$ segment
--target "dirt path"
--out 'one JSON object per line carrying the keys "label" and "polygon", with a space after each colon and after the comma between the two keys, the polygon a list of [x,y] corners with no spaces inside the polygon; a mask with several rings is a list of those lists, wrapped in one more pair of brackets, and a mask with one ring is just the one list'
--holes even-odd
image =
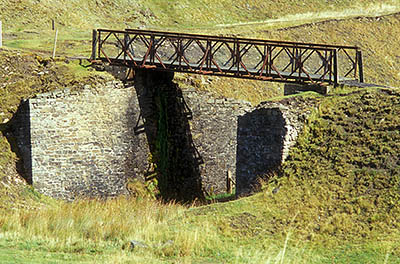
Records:
{"label": "dirt path", "polygon": [[394,5],[387,5],[383,5],[373,6],[369,8],[361,10],[353,9],[349,9],[341,11],[332,11],[313,13],[314,12],[292,15],[290,15],[283,17],[275,19],[271,19],[260,21],[255,21],[239,23],[225,24],[217,24],[216,26],[220,28],[235,27],[244,26],[263,25],[278,28],[290,26],[297,26],[314,22],[319,22],[327,20],[343,20],[358,17],[379,17],[383,16],[392,15],[400,12],[400,4]]}

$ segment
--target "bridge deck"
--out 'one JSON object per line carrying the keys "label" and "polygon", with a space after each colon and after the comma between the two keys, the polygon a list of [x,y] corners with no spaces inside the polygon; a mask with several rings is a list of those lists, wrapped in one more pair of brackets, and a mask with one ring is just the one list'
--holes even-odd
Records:
{"label": "bridge deck", "polygon": [[[155,69],[163,71],[185,72],[206,75],[224,76],[248,79],[264,80],[264,81],[268,80],[280,82],[287,82],[291,79],[297,81],[302,80],[305,82],[310,81],[310,78],[317,81],[328,83],[333,83],[333,76],[326,76],[322,78],[317,74],[307,74],[303,72],[299,73],[277,71],[273,70],[268,73],[264,73],[260,78],[259,69],[255,68],[247,68],[247,71],[242,68],[238,71],[226,66],[220,66],[219,69],[215,66],[210,67],[211,71],[204,71],[196,70],[197,65],[192,63],[187,65],[179,65],[179,63],[170,61],[163,61],[164,65],[168,67],[165,69],[161,63],[150,64],[148,59],[143,67],[134,65],[141,65],[142,61],[138,59],[133,60],[129,59],[123,60],[124,59],[109,58],[109,60],[105,58],[100,59],[106,63],[110,60],[113,65],[122,66],[126,66],[139,69],[140,68]],[[338,82],[353,80],[353,78],[339,77],[338,78]],[[150,65],[156,66],[154,68]]]}

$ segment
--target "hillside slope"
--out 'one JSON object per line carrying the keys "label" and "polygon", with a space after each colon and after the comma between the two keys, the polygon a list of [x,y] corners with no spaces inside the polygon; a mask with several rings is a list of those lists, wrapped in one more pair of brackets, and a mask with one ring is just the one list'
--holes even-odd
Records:
{"label": "hillside slope", "polygon": [[299,139],[297,144],[291,151],[278,180],[281,190],[271,199],[279,204],[280,211],[283,215],[298,214],[298,223],[301,229],[297,230],[305,236],[324,235],[333,236],[338,239],[344,239],[356,237],[362,239],[372,235],[396,235],[399,225],[400,209],[398,205],[400,201],[400,89],[377,89],[373,88],[354,91],[349,93],[337,94],[324,98],[319,108],[310,119],[303,134]]}
{"label": "hillside slope", "polygon": [[[313,0],[312,3],[299,1],[271,1],[267,3],[263,1],[254,1],[248,8],[247,1],[239,0],[232,5],[225,1],[181,1],[173,6],[167,1],[104,1],[60,1],[56,6],[55,1],[46,0],[39,3],[32,1],[2,1],[6,4],[0,6],[0,17],[4,22],[4,45],[11,48],[21,48],[36,52],[44,53],[48,55],[52,53],[54,33],[51,29],[51,19],[55,18],[58,31],[57,55],[66,56],[90,56],[91,29],[102,27],[122,29],[127,27],[157,29],[196,33],[232,35],[257,38],[360,46],[364,57],[365,82],[376,83],[392,86],[400,86],[400,59],[396,51],[400,48],[400,14],[383,15],[400,11],[400,2],[395,0],[377,1],[329,1]],[[283,95],[283,87],[279,84],[260,82],[252,82],[214,77],[184,76],[179,78],[185,83],[191,83],[218,96],[224,96],[247,100],[256,104],[271,97]],[[35,12],[32,20],[30,12],[33,8]],[[19,17],[19,21],[12,21],[15,16]]]}
{"label": "hillside slope", "polygon": [[[40,1],[26,0],[0,0],[0,18],[6,28],[15,31],[30,29],[42,29],[50,26],[53,18],[60,27],[70,27],[78,29],[89,29],[97,27],[116,27],[120,28],[135,27],[142,25],[164,28],[203,28],[221,24],[257,21],[302,13],[345,10],[352,9],[364,9],[373,6],[396,5],[397,1],[393,0],[385,0],[353,1],[345,0],[335,1],[313,0],[306,1],[272,0],[267,2],[262,0],[255,0],[250,2],[245,0],[238,0],[233,2],[229,0],[214,1],[210,0],[182,0],[178,1],[170,0],[161,1],[157,0],[123,0],[115,1],[105,0],[89,1],[75,0],[71,1],[63,0],[44,0]],[[18,16],[18,22],[14,18]]]}

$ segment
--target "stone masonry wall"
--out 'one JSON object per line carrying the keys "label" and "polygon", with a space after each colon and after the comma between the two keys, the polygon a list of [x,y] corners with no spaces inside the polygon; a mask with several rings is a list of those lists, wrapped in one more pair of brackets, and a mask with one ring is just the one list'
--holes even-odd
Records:
{"label": "stone masonry wall", "polygon": [[235,179],[236,164],[237,134],[237,117],[251,110],[251,104],[247,102],[224,98],[217,99],[206,93],[197,92],[193,89],[191,90],[183,90],[183,95],[188,106],[191,110],[193,118],[189,121],[194,144],[202,160],[202,164],[200,164],[200,172],[202,180],[202,187],[209,193],[222,193],[226,192],[226,182],[228,169],[232,174]]}
{"label": "stone masonry wall", "polygon": [[145,135],[136,135],[133,131],[140,112],[134,88],[124,88],[120,82],[112,82],[96,87],[95,89],[87,87],[81,91],[58,91],[39,95],[29,101],[31,151],[32,163],[31,170],[33,185],[39,191],[50,196],[70,200],[78,196],[114,196],[125,192],[125,182],[130,177],[141,177],[147,168],[148,147]]}
{"label": "stone masonry wall", "polygon": [[[191,89],[182,90],[170,80],[168,85],[163,85],[157,72],[150,73],[146,72],[136,78],[135,85],[128,88],[118,81],[110,82],[94,88],[88,87],[80,91],[65,90],[42,94],[23,103],[13,122],[14,131],[25,166],[26,175],[32,179],[33,185],[40,192],[53,197],[72,200],[79,196],[99,197],[112,196],[126,193],[126,183],[129,178],[138,178],[145,180],[148,175],[153,175],[155,166],[149,163],[164,150],[167,162],[158,160],[159,166],[167,164],[169,174],[176,170],[178,175],[169,175],[178,182],[174,191],[179,192],[190,192],[190,182],[200,178],[202,189],[210,194],[226,192],[227,173],[229,170],[236,181],[237,194],[242,195],[249,194],[258,177],[264,175],[279,166],[286,159],[290,147],[294,144],[309,111],[305,104],[300,105],[289,100],[282,102],[265,102],[254,108],[247,102],[223,98],[218,100],[209,94]],[[161,124],[168,130],[162,132]]]}

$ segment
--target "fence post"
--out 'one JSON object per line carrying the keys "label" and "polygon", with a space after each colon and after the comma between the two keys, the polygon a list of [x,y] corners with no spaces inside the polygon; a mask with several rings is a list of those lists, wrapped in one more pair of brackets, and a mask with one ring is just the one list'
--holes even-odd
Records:
{"label": "fence post", "polygon": [[2,46],[2,21],[0,21],[0,49]]}
{"label": "fence post", "polygon": [[56,29],[54,42],[53,53],[52,57],[54,60],[56,53],[57,42],[58,34],[58,29]]}
{"label": "fence post", "polygon": [[207,56],[206,59],[206,65],[207,71],[211,71],[212,59],[212,47],[211,40],[207,39],[207,46],[206,50],[208,50],[208,53],[204,55]]}
{"label": "fence post", "polygon": [[359,79],[360,83],[363,83],[364,82],[363,69],[362,52],[359,50],[357,50],[357,58],[359,73]]}
{"label": "fence post", "polygon": [[179,68],[181,71],[182,67],[182,63],[183,51],[182,38],[179,38],[178,41],[178,48],[179,64]]}
{"label": "fence post", "polygon": [[151,42],[150,40],[151,45],[150,54],[150,63],[153,64],[154,64],[155,52],[155,37],[152,33],[151,38]]}
{"label": "fence post", "polygon": [[93,29],[92,34],[92,48],[91,59],[94,60],[96,59],[97,41],[97,30],[95,29]]}
{"label": "fence post", "polygon": [[235,56],[235,60],[237,67],[237,73],[235,74],[239,75],[240,71],[240,64],[241,60],[240,53],[240,48],[238,39],[236,37],[235,41],[236,45]]}
{"label": "fence post", "polygon": [[230,170],[227,171],[227,176],[226,183],[227,193],[232,194],[233,190],[233,183],[232,174]]}
{"label": "fence post", "polygon": [[334,87],[337,87],[338,85],[339,80],[337,79],[339,79],[338,74],[338,62],[337,53],[337,49],[334,49],[333,52],[333,65],[334,63],[333,67],[334,73],[333,71],[334,77]]}
{"label": "fence post", "polygon": [[100,59],[101,55],[101,48],[102,42],[101,35],[101,31],[98,30],[97,33],[98,31],[97,40],[97,55]]}
{"label": "fence post", "polygon": [[273,66],[272,59],[272,48],[269,44],[267,47],[268,57],[268,75],[271,75],[272,73],[272,64]]}

